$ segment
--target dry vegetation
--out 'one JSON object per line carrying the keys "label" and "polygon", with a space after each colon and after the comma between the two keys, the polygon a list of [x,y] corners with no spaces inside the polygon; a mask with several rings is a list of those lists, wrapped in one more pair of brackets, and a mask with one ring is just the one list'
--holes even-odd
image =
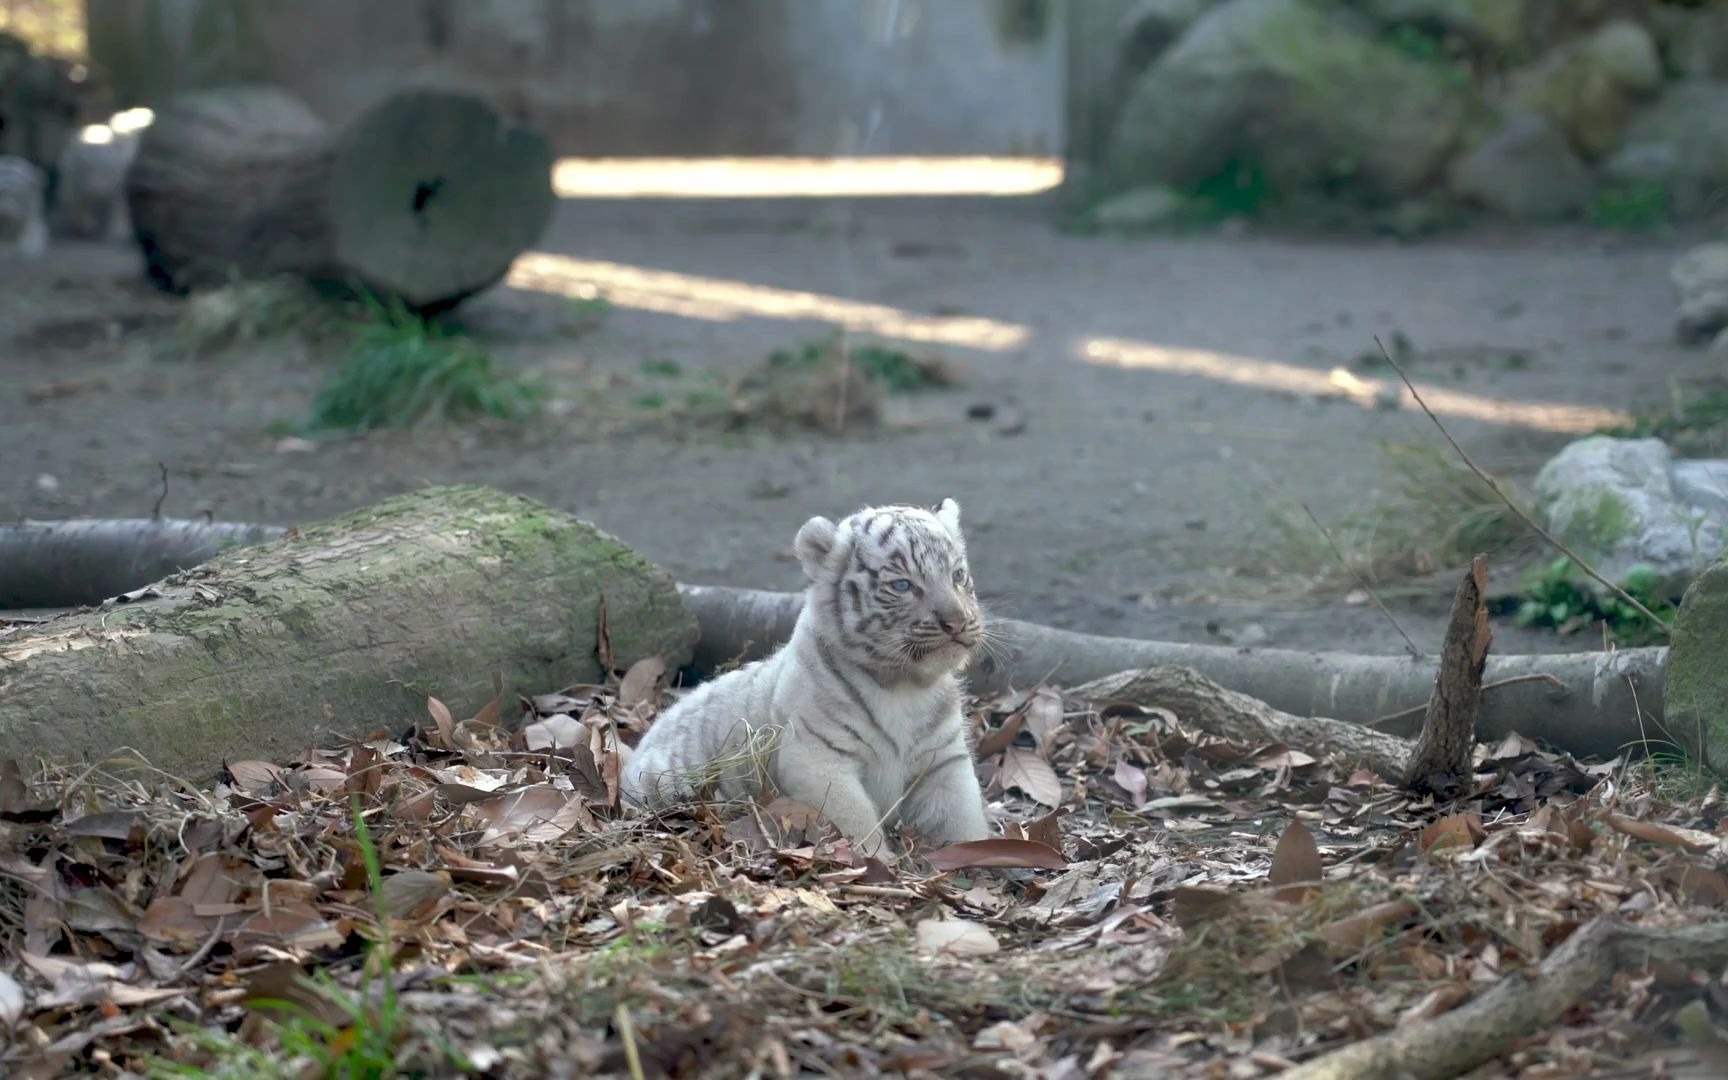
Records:
{"label": "dry vegetation", "polygon": [[[460,722],[433,698],[419,724],[292,762],[232,761],[214,788],[161,776],[127,753],[86,770],[0,771],[0,1025],[12,1033],[0,1060],[6,1076],[785,1076],[794,1074],[1012,1076],[1266,1076],[1378,1032],[1413,1030],[1512,979],[1606,917],[1648,928],[1713,923],[1728,900],[1721,805],[1714,792],[1675,803],[1622,763],[1583,765],[1516,740],[1478,748],[1468,797],[1445,807],[1294,747],[1234,745],[1196,732],[1170,711],[1075,699],[1048,687],[973,703],[981,771],[1005,838],[914,852],[894,867],[859,859],[806,808],[785,802],[702,807],[654,821],[617,812],[618,747],[632,744],[665,699],[663,666],[650,658],[609,682],[493,704]],[[1717,1050],[1702,1004],[1679,1016],[1696,1044],[1676,1051],[1669,1019],[1714,997],[1718,969],[1702,959],[1621,970],[1543,1029],[1486,1040],[1492,1075],[1598,1076],[1649,1050],[1675,1061]]]}

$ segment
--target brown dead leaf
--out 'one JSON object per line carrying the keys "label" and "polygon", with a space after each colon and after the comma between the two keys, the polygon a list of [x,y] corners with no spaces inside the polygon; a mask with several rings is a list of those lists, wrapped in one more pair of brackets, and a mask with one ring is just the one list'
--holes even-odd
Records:
{"label": "brown dead leaf", "polygon": [[245,978],[245,993],[240,1002],[247,1008],[286,1019],[288,1015],[304,1015],[327,1025],[335,1025],[344,1019],[341,1004],[316,988],[298,963],[280,959],[251,972]]}
{"label": "brown dead leaf", "polygon": [[63,827],[67,835],[108,839],[125,842],[135,846],[143,843],[146,833],[144,815],[135,811],[112,811],[89,814],[65,823]]}
{"label": "brown dead leaf", "polygon": [[981,761],[986,760],[1003,751],[1014,742],[1025,723],[1025,712],[1015,712],[1009,716],[1001,728],[991,731],[979,740],[975,752],[975,757]]}
{"label": "brown dead leaf", "polygon": [[1229,889],[1213,886],[1178,886],[1171,891],[1172,917],[1178,926],[1186,930],[1218,919],[1239,905],[1239,895]]}
{"label": "brown dead leaf", "polygon": [[392,918],[409,919],[421,917],[449,893],[452,884],[451,877],[445,873],[404,869],[381,879],[378,895],[381,906]]}
{"label": "brown dead leaf", "polygon": [[432,741],[442,749],[455,750],[459,748],[456,742],[454,717],[447,706],[437,698],[429,696],[427,700],[427,709],[434,722],[437,739]]}
{"label": "brown dead leaf", "polygon": [[557,713],[524,726],[521,733],[524,749],[535,752],[566,752],[579,745],[585,745],[588,739],[588,730],[574,717],[565,713]]}
{"label": "brown dead leaf", "polygon": [[1062,835],[1060,819],[1067,811],[1063,809],[1056,809],[1024,825],[1025,838],[1035,842],[1044,844],[1054,850],[1062,851]]}
{"label": "brown dead leaf", "polygon": [[597,612],[597,640],[596,655],[603,680],[609,679],[615,670],[613,652],[609,634],[606,599],[603,593],[598,599]]}
{"label": "brown dead leaf", "polygon": [[624,709],[633,709],[642,704],[657,704],[667,671],[665,662],[660,656],[649,656],[635,662],[624,675],[618,691],[618,702]]}
{"label": "brown dead leaf", "polygon": [[1324,877],[1323,861],[1312,833],[1300,820],[1293,818],[1276,845],[1268,873],[1268,883],[1277,887],[1272,895],[1279,900],[1296,901],[1307,895]]}
{"label": "brown dead leaf", "polygon": [[1112,777],[1113,781],[1128,793],[1134,806],[1143,806],[1147,800],[1148,779],[1144,770],[1132,764],[1124,758],[1117,761]]}
{"label": "brown dead leaf", "polygon": [[1035,752],[1011,745],[1004,751],[1001,775],[1003,788],[1015,788],[1038,803],[1054,809],[1062,804],[1062,785],[1051,764]]}
{"label": "brown dead leaf", "polygon": [[1469,987],[1460,981],[1435,988],[1403,1013],[1398,1020],[1401,1025],[1411,1025],[1425,1022],[1450,1011],[1470,996]]}
{"label": "brown dead leaf", "polygon": [[369,799],[377,793],[384,777],[380,765],[383,756],[368,745],[360,744],[353,747],[346,772],[343,778],[343,787],[346,793]]}
{"label": "brown dead leaf", "polygon": [[286,771],[277,766],[267,762],[252,760],[244,760],[233,762],[224,762],[224,768],[232,785],[237,789],[258,798],[268,798],[287,789]]}
{"label": "brown dead leaf", "polygon": [[1419,910],[1413,901],[1398,900],[1374,905],[1353,915],[1333,921],[1320,929],[1317,935],[1329,944],[1353,952],[1362,948],[1384,934],[1388,929],[1399,925]]}
{"label": "brown dead leaf", "polygon": [[1038,687],[1027,701],[1024,711],[1026,730],[1031,733],[1041,753],[1048,753],[1056,736],[1064,727],[1065,706],[1061,695],[1050,687]]}
{"label": "brown dead leaf", "polygon": [[988,929],[981,924],[961,919],[921,919],[916,925],[917,946],[920,950],[929,953],[963,957],[994,954],[1000,950],[1000,945]]}
{"label": "brown dead leaf", "polygon": [[1664,868],[1661,876],[1685,897],[1689,903],[1699,906],[1720,908],[1728,907],[1728,875],[1709,867],[1694,865],[1671,865]]}
{"label": "brown dead leaf", "polygon": [[1712,834],[1698,830],[1668,826],[1636,819],[1612,812],[1605,815],[1606,822],[1615,830],[1632,837],[1663,845],[1682,847],[1697,851],[1714,849],[1722,841]]}
{"label": "brown dead leaf", "polygon": [[493,795],[469,804],[470,809],[487,825],[479,843],[484,846],[510,839],[533,843],[554,840],[578,826],[593,828],[595,821],[578,793],[562,791],[549,784],[536,784]]}
{"label": "brown dead leaf", "polygon": [[502,674],[494,671],[492,678],[495,693],[492,699],[477,712],[465,725],[471,731],[489,733],[499,726],[502,714],[502,702],[505,695]]}
{"label": "brown dead leaf", "polygon": [[968,867],[1017,867],[1051,869],[1063,869],[1069,864],[1059,851],[1045,844],[1030,840],[997,839],[953,843],[931,851],[927,856],[930,865],[937,870],[944,871]]}
{"label": "brown dead leaf", "polygon": [[1463,812],[1446,816],[1431,823],[1420,832],[1418,839],[1418,848],[1426,854],[1456,848],[1474,848],[1487,836],[1479,818],[1473,812]]}

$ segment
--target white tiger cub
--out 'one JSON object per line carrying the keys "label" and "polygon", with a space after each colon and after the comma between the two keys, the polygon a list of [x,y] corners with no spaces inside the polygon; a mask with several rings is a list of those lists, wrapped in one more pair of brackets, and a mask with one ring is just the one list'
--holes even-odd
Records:
{"label": "white tiger cub", "polygon": [[814,516],[798,532],[794,548],[809,585],[791,639],[767,659],[750,663],[694,690],[657,719],[622,769],[621,788],[628,801],[649,809],[691,797],[702,783],[711,783],[722,798],[754,797],[763,774],[781,794],[817,808],[863,853],[893,858],[885,828],[902,823],[937,843],[976,840],[991,836],[963,720],[961,672],[983,637],[983,617],[970,576],[958,502],[947,498],[933,511],[903,505],[860,509],[837,524]]}

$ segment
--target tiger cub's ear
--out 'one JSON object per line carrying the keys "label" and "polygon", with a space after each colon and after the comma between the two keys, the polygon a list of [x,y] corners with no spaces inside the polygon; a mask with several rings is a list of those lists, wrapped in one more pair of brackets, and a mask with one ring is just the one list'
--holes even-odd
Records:
{"label": "tiger cub's ear", "polygon": [[800,529],[795,539],[794,551],[807,578],[813,582],[823,580],[826,576],[827,561],[833,550],[837,535],[837,526],[826,517],[816,516],[809,519]]}
{"label": "tiger cub's ear", "polygon": [[954,498],[944,498],[934,509],[934,514],[938,519],[951,533],[957,537],[961,534],[960,525],[960,506]]}

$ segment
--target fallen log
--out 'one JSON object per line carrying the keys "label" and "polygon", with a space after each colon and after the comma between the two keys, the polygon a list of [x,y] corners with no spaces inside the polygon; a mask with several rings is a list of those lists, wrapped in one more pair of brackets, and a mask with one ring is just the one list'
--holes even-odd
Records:
{"label": "fallen log", "polygon": [[0,527],[0,609],[93,605],[205,562],[226,548],[265,542],[281,536],[286,530],[271,526],[160,519],[28,522]]}
{"label": "fallen log", "polygon": [[6,757],[90,758],[131,747],[158,767],[186,777],[210,773],[225,759],[283,756],[328,738],[401,727],[426,716],[426,695],[436,695],[459,715],[472,715],[495,695],[490,679],[501,673],[506,689],[534,693],[602,676],[598,654],[602,600],[613,662],[622,665],[656,654],[673,666],[687,662],[697,630],[670,577],[597,528],[537,503],[481,487],[428,489],[292,532],[270,543],[228,551],[151,588],[150,595],[0,633],[0,744]]}
{"label": "fallen log", "polygon": [[1208,733],[1248,745],[1283,744],[1317,756],[1338,756],[1349,766],[1364,766],[1382,777],[1394,780],[1403,777],[1411,759],[1413,745],[1407,740],[1363,726],[1322,717],[1300,717],[1281,712],[1250,696],[1226,689],[1190,668],[1165,666],[1128,671],[1087,682],[1068,691],[1071,696],[1099,704],[1118,702],[1169,709],[1183,722]]}
{"label": "fallen log", "polygon": [[152,281],[172,292],[228,283],[234,278],[290,274],[333,285],[362,287],[424,312],[446,308],[502,279],[515,257],[538,240],[554,206],[551,151],[540,135],[502,119],[485,101],[464,93],[416,89],[394,95],[334,132],[296,97],[271,86],[231,86],[188,93],[165,102],[140,138],[126,177],[126,205]]}
{"label": "fallen log", "polygon": [[[1415,736],[1438,671],[1433,659],[1145,641],[1077,633],[1014,620],[1002,620],[994,626],[1002,646],[972,665],[972,687],[986,693],[1046,678],[1070,686],[1126,671],[1159,666],[1187,667],[1232,690],[1260,700],[1283,713],[1366,725],[1391,715],[1399,718],[1374,726],[1392,735]],[[1514,731],[1576,754],[1611,757],[1627,745],[1665,739],[1662,723],[1667,648],[1642,648],[1619,652],[1488,657],[1481,677],[1485,686],[1476,731],[1478,739],[1498,739]],[[787,639],[802,603],[803,594],[679,584],[679,596],[701,626],[689,674],[700,679],[732,661],[758,659]],[[155,580],[107,574],[81,589],[70,574],[36,583],[14,554],[42,541],[27,532],[43,525],[0,526],[0,597],[30,596],[33,607],[91,603]],[[245,529],[253,526],[209,526],[192,522],[167,522],[151,535],[159,565],[188,567],[197,561],[202,529]],[[52,540],[69,559],[77,545],[117,543],[135,523],[93,521],[52,525],[80,527]],[[173,537],[187,546],[172,550]]]}
{"label": "fallen log", "polygon": [[[1434,659],[1144,641],[1077,633],[1010,619],[995,623],[1002,647],[975,662],[969,675],[974,689],[990,692],[1043,679],[1069,686],[1125,671],[1156,666],[1187,667],[1228,688],[1293,715],[1329,717],[1362,725],[1396,714],[1399,719],[1376,725],[1380,730],[1407,737],[1416,734],[1435,681]],[[1489,657],[1484,670],[1483,684],[1501,684],[1484,694],[1476,736],[1487,741],[1515,732],[1576,754],[1610,757],[1643,739],[1661,741],[1662,692],[1668,649],[1646,648],[1597,653]],[[680,593],[702,627],[693,665],[699,674],[731,661],[757,659],[788,638],[802,603],[802,594],[681,584]]]}
{"label": "fallen log", "polygon": [[1354,1043],[1279,1074],[1288,1080],[1437,1080],[1461,1076],[1501,1055],[1520,1039],[1542,1031],[1562,1019],[1571,1007],[1601,991],[1618,972],[1638,973],[1654,965],[1687,965],[1713,978],[1728,960],[1728,924],[1717,922],[1691,926],[1643,927],[1600,916],[1578,929],[1538,965],[1510,973],[1473,1000],[1431,1020],[1403,1026]]}

